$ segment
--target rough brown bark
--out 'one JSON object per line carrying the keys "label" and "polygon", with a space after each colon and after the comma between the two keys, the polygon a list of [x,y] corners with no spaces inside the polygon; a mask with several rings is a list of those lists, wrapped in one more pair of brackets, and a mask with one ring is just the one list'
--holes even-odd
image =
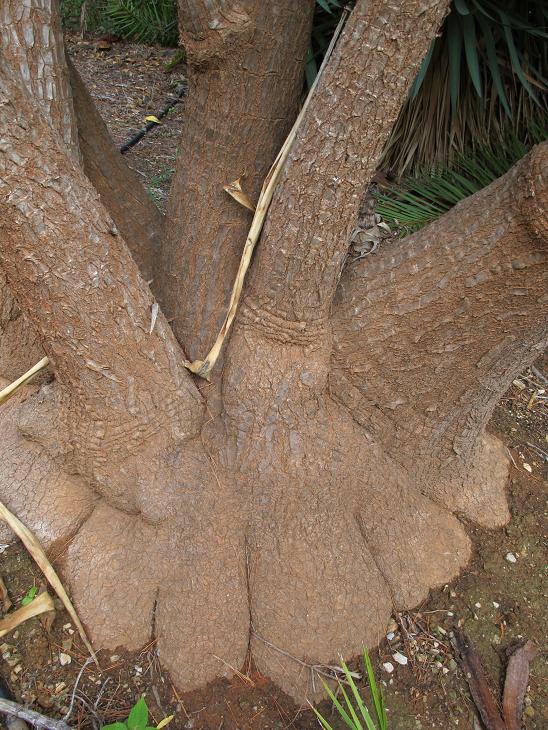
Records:
{"label": "rough brown bark", "polygon": [[79,160],[78,140],[62,37],[58,0],[34,0],[24,3],[19,0],[3,0],[0,10],[0,34],[2,53],[4,57],[18,73],[29,92],[39,105],[45,116],[58,131],[74,159]]}
{"label": "rough brown bark", "polygon": [[151,200],[136,174],[127,164],[116,148],[98,111],[78,72],[68,57],[67,58],[79,141],[84,171],[101,197],[101,201],[109,213],[122,237],[127,243],[143,277],[148,281],[152,281],[151,287],[154,292],[157,287],[154,281],[155,270],[160,252],[163,232],[163,216]]}
{"label": "rough brown bark", "polygon": [[162,260],[161,303],[191,360],[203,356],[212,344],[223,320],[252,215],[224,191],[222,187],[241,177],[245,192],[255,203],[267,172],[294,120],[301,91],[313,8],[313,0],[296,3],[292,0],[205,3],[201,0],[186,0],[180,4],[182,37],[191,67],[189,91],[185,107],[185,120],[167,216],[169,221]]}
{"label": "rough brown bark", "polygon": [[[154,301],[126,247],[82,170],[71,162],[49,126],[17,84],[9,68],[0,60],[0,125],[9,130],[0,159],[0,230],[2,235],[1,264],[20,305],[42,334],[57,377],[52,385],[11,400],[0,413],[3,434],[0,479],[3,500],[50,546],[56,541],[70,542],[65,569],[81,613],[98,645],[139,647],[157,626],[164,662],[177,661],[179,680],[195,685],[226,671],[215,657],[227,652],[236,663],[244,660],[248,639],[248,618],[244,568],[243,529],[232,486],[219,481],[199,436],[203,417],[203,402],[182,364],[184,358],[160,311],[153,326]],[[190,652],[180,655],[190,645],[195,654],[189,663]],[[75,256],[74,241],[81,243]]]}
{"label": "rough brown bark", "polygon": [[[259,668],[296,697],[313,696],[319,688],[315,667],[358,653],[381,637],[391,610],[417,604],[430,589],[452,578],[470,557],[470,541],[452,511],[455,507],[451,492],[433,493],[363,428],[354,414],[328,391],[333,348],[331,306],[361,196],[414,71],[447,10],[447,2],[410,0],[404,4],[358,1],[310,107],[271,210],[243,308],[237,320],[218,387],[220,412],[212,416],[183,365],[183,355],[118,231],[90,183],[5,62],[0,59],[0,124],[4,130],[0,160],[0,264],[22,309],[39,331],[58,378],[40,389],[29,387],[0,410],[0,497],[50,547],[59,539],[68,544],[65,572],[79,611],[97,646],[138,648],[154,631],[161,660],[180,687],[191,688],[241,666],[250,649]],[[254,26],[238,22],[253,5],[217,0],[198,7],[219,13],[218,26],[205,14],[195,15],[196,46],[213,37],[212,89],[223,64],[232,64],[226,48],[248,48]],[[489,272],[497,277],[498,235],[505,251],[500,268],[508,267],[505,223],[476,229],[493,249]],[[531,218],[528,165],[513,173],[524,198],[519,219]],[[502,306],[491,321],[493,339],[508,327]],[[208,206],[210,190],[205,184],[194,204]],[[417,267],[430,265],[428,248],[423,245]],[[536,181],[535,195],[545,196],[544,184]],[[459,248],[453,257],[466,260],[467,250]],[[209,263],[209,288],[217,269]],[[532,232],[519,240],[524,246],[533,240]]]}
{"label": "rough brown bark", "polygon": [[341,281],[335,305],[333,323],[335,338],[333,368],[330,378],[331,393],[349,409],[356,421],[398,461],[427,495],[474,520],[490,527],[504,524],[509,518],[504,489],[508,471],[508,460],[502,445],[484,431],[493,409],[517,373],[533,362],[547,344],[547,262],[548,229],[546,224],[548,144],[543,143],[503,177],[454,208],[442,218],[411,237],[388,244],[382,252],[346,269]]}
{"label": "rough brown bark", "polygon": [[[2,54],[15,70],[31,95],[35,99],[44,115],[60,134],[75,160],[79,160],[79,149],[67,68],[65,61],[58,5],[58,0],[36,0],[31,3],[22,3],[17,0],[5,0],[0,7],[0,37]],[[27,370],[43,356],[40,340],[18,308],[4,279],[0,273],[0,377],[13,379]]]}

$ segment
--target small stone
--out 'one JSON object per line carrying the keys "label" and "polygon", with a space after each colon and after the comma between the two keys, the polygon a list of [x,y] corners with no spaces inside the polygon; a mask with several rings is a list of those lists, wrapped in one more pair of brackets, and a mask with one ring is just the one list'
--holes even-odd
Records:
{"label": "small stone", "polygon": [[19,632],[17,629],[13,634],[13,639],[16,640],[19,638]]}
{"label": "small stone", "polygon": [[69,654],[62,652],[60,652],[59,657],[59,661],[62,667],[70,664],[72,660],[71,656]]}
{"label": "small stone", "polygon": [[512,384],[516,387],[521,390],[524,390],[526,386],[523,382],[517,379],[515,379]]}
{"label": "small stone", "polygon": [[493,601],[492,603],[494,608],[497,609],[501,606],[500,605],[498,602]]}
{"label": "small stone", "polygon": [[63,629],[66,630],[70,629],[72,627],[71,623],[67,623],[63,625]]}
{"label": "small stone", "polygon": [[115,654],[110,657],[110,661],[114,663],[115,662],[119,661],[120,657],[120,656]]}
{"label": "small stone", "polygon": [[517,558],[516,557],[512,552],[508,552],[505,557],[505,558],[508,562],[513,563],[513,564],[517,562]]}
{"label": "small stone", "polygon": [[396,621],[392,619],[389,623],[386,629],[387,633],[394,633],[397,631],[398,627]]}
{"label": "small stone", "polygon": [[530,464],[526,463],[524,463],[523,466],[526,471],[530,473],[532,473],[532,468]]}
{"label": "small stone", "polygon": [[408,661],[408,658],[404,655],[399,652],[397,652],[393,654],[393,659],[399,664],[403,666],[407,665]]}
{"label": "small stone", "polygon": [[15,674],[19,674],[22,670],[22,668],[21,664],[19,664],[14,667],[14,672]]}
{"label": "small stone", "polygon": [[395,633],[393,632],[389,632],[386,634],[386,638],[390,641],[395,638]]}
{"label": "small stone", "polygon": [[479,609],[480,607],[481,609],[481,604],[480,602],[476,602],[475,605],[475,607]]}
{"label": "small stone", "polygon": [[394,665],[390,662],[384,662],[382,666],[385,671],[390,674],[391,673],[394,671]]}
{"label": "small stone", "polygon": [[451,598],[455,598],[457,595],[457,593],[455,591],[451,590],[450,592],[450,596]]}
{"label": "small stone", "polygon": [[446,667],[443,667],[442,670],[443,674],[447,674],[449,671],[450,670]]}

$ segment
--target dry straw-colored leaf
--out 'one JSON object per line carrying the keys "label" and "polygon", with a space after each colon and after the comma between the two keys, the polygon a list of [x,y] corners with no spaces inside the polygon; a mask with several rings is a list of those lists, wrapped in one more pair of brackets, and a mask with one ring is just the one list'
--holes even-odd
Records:
{"label": "dry straw-colored leaf", "polygon": [[40,544],[31,531],[12,513],[8,509],[1,501],[0,504],[0,519],[4,520],[23,543],[35,561],[62,602],[78,630],[83,642],[98,666],[97,659],[83,627],[62,583]]}
{"label": "dry straw-colored leaf", "polygon": [[0,391],[0,404],[6,401],[22,386],[31,380],[35,375],[49,365],[49,358],[44,357],[24,374],[19,378]]}
{"label": "dry straw-colored leaf", "polygon": [[253,212],[255,211],[255,207],[248,196],[243,190],[241,186],[240,177],[238,179],[227,185],[223,186],[223,189],[240,204]]}
{"label": "dry straw-colored leaf", "polygon": [[2,577],[0,577],[0,607],[1,611],[5,614],[8,612],[12,605],[6,586]]}
{"label": "dry straw-colored leaf", "polygon": [[38,596],[28,604],[9,614],[0,620],[0,638],[14,630],[21,624],[29,619],[44,613],[54,611],[55,609],[53,601],[50,595],[46,591]]}

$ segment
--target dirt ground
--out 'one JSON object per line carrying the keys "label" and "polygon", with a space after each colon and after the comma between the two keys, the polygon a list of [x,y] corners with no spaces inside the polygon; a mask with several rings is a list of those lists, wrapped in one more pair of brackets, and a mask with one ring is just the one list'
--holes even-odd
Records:
{"label": "dirt ground", "polygon": [[[428,600],[414,611],[395,616],[381,645],[372,654],[375,670],[385,694],[390,730],[407,730],[457,727],[463,730],[480,729],[466,681],[453,656],[450,640],[452,629],[461,625],[478,649],[495,693],[500,691],[508,651],[525,639],[531,639],[542,649],[533,664],[525,703],[524,726],[527,730],[548,728],[546,655],[542,653],[548,611],[544,578],[547,564],[545,479],[548,444],[547,394],[548,359],[543,359],[516,380],[497,408],[489,428],[505,442],[513,462],[509,491],[513,519],[506,529],[491,531],[469,526],[475,547],[474,559],[456,582],[432,593]],[[0,675],[18,700],[53,718],[67,715],[70,726],[84,729],[126,718],[133,703],[144,693],[155,724],[171,713],[175,715],[170,727],[203,730],[318,728],[318,722],[309,708],[299,708],[267,679],[252,670],[229,681],[219,681],[198,692],[179,695],[158,660],[153,641],[138,654],[101,652],[99,658],[100,669],[91,661],[68,614],[58,605],[53,620],[31,619],[0,640]],[[184,66],[166,74],[164,67],[175,51],[114,42],[108,50],[98,50],[94,42],[70,38],[68,47],[118,145],[124,142],[143,125],[145,116],[157,113],[184,78]],[[126,156],[160,206],[164,206],[184,110],[181,103]],[[20,543],[9,547],[0,546],[0,573],[15,608],[32,586],[45,587],[44,579]],[[343,727],[326,701],[320,709],[335,728]],[[397,651],[407,659],[405,666],[393,659]],[[358,660],[350,668],[361,669]]]}

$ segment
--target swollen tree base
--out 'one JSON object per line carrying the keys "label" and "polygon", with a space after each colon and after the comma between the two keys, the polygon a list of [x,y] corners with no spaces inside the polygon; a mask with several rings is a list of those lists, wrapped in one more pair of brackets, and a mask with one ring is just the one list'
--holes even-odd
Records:
{"label": "swollen tree base", "polygon": [[[473,495],[479,505],[496,502],[496,524],[508,519],[504,499],[506,465],[483,431],[491,407],[517,366],[526,365],[543,339],[536,309],[545,305],[538,274],[547,236],[535,213],[545,204],[546,146],[539,148],[510,174],[448,216],[436,227],[369,262],[362,276],[346,274],[334,300],[364,181],[369,178],[413,75],[449,4],[412,0],[397,4],[357,1],[298,132],[270,212],[219,377],[201,391],[184,367],[185,357],[143,277],[123,237],[136,227],[115,225],[111,188],[100,174],[96,188],[22,86],[16,71],[0,57],[0,127],[4,130],[0,160],[0,264],[14,298],[40,340],[56,376],[50,384],[26,386],[0,410],[0,498],[52,552],[63,546],[63,571],[81,617],[97,649],[138,648],[155,637],[161,661],[184,690],[240,669],[250,650],[259,669],[297,699],[313,698],[319,687],[315,669],[378,643],[392,609],[410,608],[457,575],[470,558],[471,544],[455,512],[465,512],[460,495]],[[185,1],[207,13],[218,6],[226,20],[207,27],[207,38],[223,32],[240,3]],[[405,378],[419,364],[437,396],[424,408]],[[491,198],[504,204],[504,222],[483,215]],[[241,37],[253,55],[252,26],[245,21]],[[382,358],[384,342],[393,359],[393,377],[383,377],[391,361]],[[357,300],[372,306],[366,317],[356,317]],[[82,133],[88,148],[108,148]],[[467,301],[459,302],[462,281],[469,284]],[[512,307],[505,308],[507,282],[512,286]],[[488,357],[474,358],[483,337]],[[468,210],[475,224],[459,231]],[[536,323],[522,338],[519,322]],[[366,382],[359,371],[376,360]],[[220,267],[200,249],[209,270]],[[529,275],[530,291],[515,282]],[[463,356],[448,359],[456,342]],[[301,17],[298,46],[308,18]],[[206,328],[224,313],[217,308]],[[139,225],[145,241],[155,238]],[[208,252],[219,251],[222,235]]]}

